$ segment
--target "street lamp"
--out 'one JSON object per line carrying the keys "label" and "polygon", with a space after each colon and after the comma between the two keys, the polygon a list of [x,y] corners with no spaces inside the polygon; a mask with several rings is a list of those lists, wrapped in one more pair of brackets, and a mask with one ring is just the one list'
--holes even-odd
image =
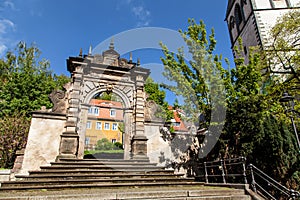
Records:
{"label": "street lamp", "polygon": [[299,153],[300,151],[300,143],[296,127],[294,122],[293,113],[297,113],[294,109],[294,105],[295,105],[294,101],[294,97],[290,96],[287,92],[284,92],[282,97],[281,97],[279,101],[283,104],[285,108],[285,112],[287,113],[288,112],[292,112],[291,116],[290,114],[289,116],[291,120],[295,135],[296,135],[297,145],[298,143]]}

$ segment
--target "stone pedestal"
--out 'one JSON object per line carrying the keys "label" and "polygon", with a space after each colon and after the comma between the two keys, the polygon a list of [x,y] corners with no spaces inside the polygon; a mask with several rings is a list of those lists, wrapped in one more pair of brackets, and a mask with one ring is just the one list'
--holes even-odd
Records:
{"label": "stone pedestal", "polygon": [[78,150],[79,136],[77,133],[71,132],[65,132],[61,135],[60,152],[58,156],[57,155],[56,161],[63,158],[76,158],[77,156]]}
{"label": "stone pedestal", "polygon": [[150,160],[149,159],[147,155],[147,140],[148,140],[146,136],[142,135],[135,135],[132,139],[132,159],[146,160]]}

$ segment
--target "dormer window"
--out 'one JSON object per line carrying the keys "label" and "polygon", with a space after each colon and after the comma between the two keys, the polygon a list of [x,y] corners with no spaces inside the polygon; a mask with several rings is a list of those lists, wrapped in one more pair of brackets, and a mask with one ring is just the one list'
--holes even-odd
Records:
{"label": "dormer window", "polygon": [[110,117],[116,117],[116,110],[115,109],[111,109],[110,112]]}

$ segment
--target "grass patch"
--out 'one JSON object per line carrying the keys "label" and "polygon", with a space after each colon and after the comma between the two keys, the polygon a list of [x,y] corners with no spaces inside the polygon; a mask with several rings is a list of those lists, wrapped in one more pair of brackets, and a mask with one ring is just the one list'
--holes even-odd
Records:
{"label": "grass patch", "polygon": [[84,155],[92,154],[103,153],[108,153],[112,154],[117,153],[124,153],[124,150],[120,149],[116,150],[86,150],[84,151]]}

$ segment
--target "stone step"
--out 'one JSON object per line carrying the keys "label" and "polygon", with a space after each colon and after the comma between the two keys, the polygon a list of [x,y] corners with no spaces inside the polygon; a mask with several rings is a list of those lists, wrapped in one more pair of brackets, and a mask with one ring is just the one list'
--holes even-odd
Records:
{"label": "stone step", "polygon": [[153,177],[149,178],[148,177],[144,178],[122,178],[116,177],[114,178],[105,178],[81,179],[68,179],[62,180],[64,179],[56,180],[44,180],[42,181],[38,180],[34,180],[12,181],[4,182],[1,184],[1,188],[12,188],[17,187],[15,188],[21,187],[38,186],[40,187],[53,185],[64,185],[87,184],[106,184],[133,183],[139,184],[144,183],[160,183],[179,182],[177,183],[184,182],[191,182],[195,180],[193,179],[179,178],[174,177],[164,178]]}
{"label": "stone step", "polygon": [[114,169],[112,170],[127,171],[153,171],[165,169],[163,167],[153,166],[148,166],[130,165],[110,165],[112,166],[106,165],[56,165],[52,165],[50,166],[42,166],[39,168],[43,171],[60,170],[61,170],[88,169],[108,170]]}
{"label": "stone step", "polygon": [[204,183],[189,181],[190,180],[184,181],[185,180],[180,181],[179,182],[178,179],[174,181],[165,181],[167,180],[162,181],[140,182],[131,182],[133,181],[122,183],[103,182],[98,183],[98,182],[83,183],[73,184],[64,184],[60,182],[59,184],[45,184],[45,185],[41,183],[34,185],[30,185],[24,184],[24,181],[18,181],[18,185],[19,186],[8,183],[5,182],[1,184],[0,191],[4,191],[7,190],[11,191],[24,190],[51,190],[72,189],[93,188],[120,188],[137,187],[141,188],[146,187],[155,187],[162,186],[160,187],[177,186],[199,186],[204,184]]}
{"label": "stone step", "polygon": [[185,174],[160,174],[162,173],[153,174],[147,173],[149,174],[129,173],[122,173],[102,174],[87,174],[89,173],[84,174],[80,173],[82,174],[34,174],[29,176],[27,175],[16,175],[15,177],[19,180],[38,180],[42,181],[47,180],[68,179],[86,179],[105,178],[112,178],[116,177],[125,178],[146,178],[146,177],[150,178],[150,177],[154,178],[158,177],[163,178],[180,178]]}
{"label": "stone step", "polygon": [[85,159],[69,158],[63,158],[65,159],[60,159],[60,162],[78,162],[76,163],[85,162],[98,162],[105,163],[103,162],[120,163],[150,163],[149,160],[140,159],[142,160],[136,159],[125,160],[123,159]]}
{"label": "stone step", "polygon": [[104,162],[96,161],[82,161],[80,162],[51,162],[50,164],[53,166],[68,166],[72,165],[81,166],[88,165],[86,166],[93,165],[97,165],[114,166],[118,165],[121,166],[140,166],[154,166],[158,165],[156,163],[144,162],[120,162],[102,161]]}
{"label": "stone step", "polygon": [[29,173],[30,175],[34,175],[38,174],[41,175],[61,175],[65,174],[65,175],[84,174],[90,174],[88,175],[97,174],[119,174],[123,173],[124,174],[133,173],[142,175],[153,174],[159,174],[163,175],[168,174],[174,174],[174,171],[172,170],[158,170],[150,171],[152,170],[147,171],[140,169],[142,170],[130,169],[125,170],[109,169],[100,169],[102,170],[96,169],[58,169],[56,170],[52,169],[54,170],[36,171],[30,171]]}
{"label": "stone step", "polygon": [[40,192],[38,191],[23,192],[17,191],[13,193],[4,192],[0,193],[0,199],[5,200],[14,200],[18,199],[21,200],[38,199],[65,200],[78,199],[83,200],[87,199],[91,200],[114,199],[144,199],[142,200],[151,199],[178,199],[183,200],[187,199],[192,200],[192,199],[227,200],[250,200],[251,198],[245,194],[244,190],[240,189],[220,188],[214,187],[212,188],[204,186],[183,186],[181,187],[164,187],[136,188],[125,188],[121,191],[119,188],[111,189],[98,189],[70,190],[62,190],[58,191],[52,190]]}

